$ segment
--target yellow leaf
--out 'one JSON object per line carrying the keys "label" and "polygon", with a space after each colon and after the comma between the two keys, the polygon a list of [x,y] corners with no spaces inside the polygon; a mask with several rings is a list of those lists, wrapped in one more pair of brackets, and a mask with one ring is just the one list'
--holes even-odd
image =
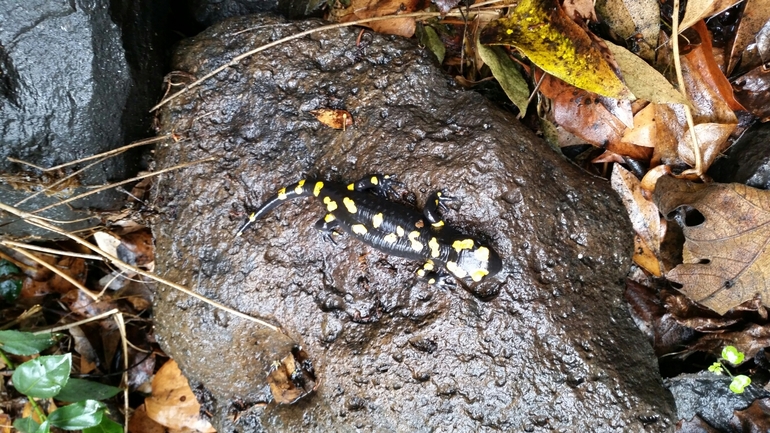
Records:
{"label": "yellow leaf", "polygon": [[635,97],[614,72],[586,32],[565,14],[556,0],[521,0],[509,17],[499,19],[492,22],[481,33],[481,42],[490,45],[511,45],[529,58],[532,62],[545,71],[576,87],[612,98],[633,100]]}

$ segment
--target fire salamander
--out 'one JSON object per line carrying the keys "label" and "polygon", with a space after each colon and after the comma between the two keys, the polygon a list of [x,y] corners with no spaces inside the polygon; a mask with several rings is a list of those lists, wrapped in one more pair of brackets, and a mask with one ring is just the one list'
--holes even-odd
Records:
{"label": "fire salamander", "polygon": [[467,284],[477,283],[498,273],[502,266],[500,256],[489,247],[446,226],[439,213],[439,208],[445,208],[442,202],[448,199],[439,192],[434,192],[428,199],[422,216],[412,208],[392,202],[386,199],[395,181],[388,175],[373,175],[347,185],[318,180],[303,180],[281,189],[254,212],[238,231],[238,236],[252,223],[268,214],[271,210],[287,200],[299,197],[315,196],[324,204],[327,214],[315,225],[326,239],[334,241],[331,236],[333,232],[340,229],[369,245],[383,252],[405,258],[424,261],[424,265],[417,272],[418,276],[424,278],[431,284],[452,285],[449,274]]}

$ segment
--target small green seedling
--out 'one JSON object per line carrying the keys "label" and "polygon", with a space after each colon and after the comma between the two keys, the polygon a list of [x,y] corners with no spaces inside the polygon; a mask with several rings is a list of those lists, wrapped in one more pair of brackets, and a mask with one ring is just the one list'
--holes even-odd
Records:
{"label": "small green seedling", "polygon": [[724,365],[725,362],[735,367],[744,361],[745,355],[733,346],[726,346],[722,352],[722,356],[708,368],[709,371],[718,374],[723,374],[725,373],[731,377],[732,381],[728,388],[735,394],[740,394],[744,392],[745,388],[751,384],[751,379],[745,375],[738,375],[734,376]]}
{"label": "small green seedling", "polygon": [[[123,432],[122,426],[107,418],[105,405],[99,401],[113,396],[119,392],[120,388],[70,377],[72,359],[70,353],[63,355],[40,356],[14,367],[6,353],[29,356],[34,355],[56,343],[56,336],[50,334],[44,335],[15,331],[0,331],[0,357],[9,369],[13,369],[12,382],[17,391],[26,395],[40,423],[34,420],[31,416],[15,420],[13,426],[22,433],[49,433],[52,427],[68,430],[81,430],[85,433],[116,433]],[[46,416],[34,398],[51,399],[72,403],[61,407]]]}

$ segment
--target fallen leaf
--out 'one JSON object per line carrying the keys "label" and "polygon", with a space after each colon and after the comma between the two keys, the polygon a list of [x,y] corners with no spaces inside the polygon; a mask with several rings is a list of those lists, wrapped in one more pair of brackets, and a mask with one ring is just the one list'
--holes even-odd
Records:
{"label": "fallen leaf", "polygon": [[743,0],[689,0],[686,5],[685,14],[680,24],[679,32],[682,32],[704,18],[715,15],[729,8]]}
{"label": "fallen leaf", "polygon": [[722,98],[732,110],[744,110],[740,103],[735,100],[732,87],[722,71],[719,68],[715,60],[712,46],[711,35],[703,21],[700,21],[691,28],[698,33],[700,43],[694,46],[684,55],[692,64],[692,68],[698,71],[701,78],[708,86],[717,91]]}
{"label": "fallen leaf", "polygon": [[744,362],[752,359],[761,350],[770,345],[770,327],[756,324],[750,324],[747,328],[738,331],[710,333],[700,337],[698,341],[683,352],[685,354],[690,354],[697,351],[709,353],[717,357],[721,356],[723,348],[728,345],[733,346],[741,352],[745,354]]}
{"label": "fallen leaf", "polygon": [[489,45],[509,45],[515,47],[540,68],[574,86],[601,95],[617,99],[627,99],[634,100],[634,96],[615,73],[586,32],[566,15],[556,0],[521,0],[508,17],[501,18],[492,22],[481,32],[480,42]]}
{"label": "fallen leaf", "polygon": [[693,300],[721,314],[759,295],[764,305],[769,305],[770,293],[770,247],[770,191],[756,189],[740,184],[699,184],[678,180],[667,176],[659,178],[653,200],[668,219],[674,211],[692,209],[699,212],[703,221],[695,225],[686,218],[682,218],[687,224],[682,228],[686,239],[683,252],[683,263],[665,275],[669,280],[680,285],[680,290]]}
{"label": "fallen leaf", "polygon": [[579,20],[597,22],[598,20],[594,6],[593,0],[564,0],[562,6],[566,15],[575,21]]}
{"label": "fallen leaf", "polygon": [[348,111],[344,110],[324,108],[319,109],[308,112],[317,118],[318,121],[327,126],[334,129],[345,129],[348,127],[353,125],[353,120],[352,116]]}
{"label": "fallen leaf", "polygon": [[635,234],[635,248],[633,258],[634,262],[655,276],[660,276],[662,271],[659,259],[661,238],[662,234],[658,209],[653,203],[644,197],[640,181],[635,176],[617,163],[613,168],[611,179],[611,186],[620,197],[623,202],[632,224]]}
{"label": "fallen leaf", "polygon": [[152,395],[144,400],[147,416],[156,422],[171,429],[180,429],[185,428],[203,432],[212,433],[216,431],[208,421],[200,417],[200,405],[192,391],[187,380],[183,375],[177,364],[174,360],[168,360],[156,374],[152,386]]}
{"label": "fallen leaf", "polygon": [[767,39],[770,34],[770,0],[746,0],[742,14],[731,45],[726,73],[730,75],[740,62],[743,71],[762,65],[770,60],[770,45]]}
{"label": "fallen leaf", "polygon": [[446,48],[441,39],[434,28],[430,26],[423,26],[421,25],[417,27],[419,36],[420,43],[431,51],[436,57],[439,64],[443,63],[446,52]]}
{"label": "fallen leaf", "polygon": [[279,361],[277,359],[272,366],[267,378],[273,396],[276,402],[283,404],[290,404],[295,402],[304,396],[315,390],[316,384],[316,380],[312,365],[306,352],[296,345],[289,354]]}
{"label": "fallen leaf", "polygon": [[[660,7],[657,0],[597,0],[596,5],[597,12],[607,24],[617,35],[626,40],[633,39],[638,47],[638,54],[642,59],[653,61],[658,43],[658,38],[660,30]],[[638,98],[640,96],[634,93]]]}
{"label": "fallen leaf", "polygon": [[398,18],[396,14],[419,11],[430,6],[430,1],[424,0],[352,0],[347,7],[340,8],[336,7],[331,9],[328,17],[331,21],[340,22],[346,22],[375,17],[394,15],[392,19],[383,20],[362,24],[379,33],[398,35],[409,38],[414,35],[416,27],[415,18]]}
{"label": "fallen leaf", "polygon": [[667,103],[690,104],[680,92],[675,89],[665,77],[642,59],[620,46],[605,40],[608,47],[612,53],[622,72],[626,84],[636,97],[648,101],[658,103]]}
{"label": "fallen leaf", "polygon": [[734,85],[736,98],[749,112],[758,117],[764,122],[770,120],[770,69],[763,66],[758,66],[735,80]]}
{"label": "fallen leaf", "polygon": [[729,424],[735,431],[752,432],[766,432],[770,431],[770,398],[761,398],[753,401],[749,407],[743,410],[735,410]]}
{"label": "fallen leaf", "polygon": [[132,413],[129,421],[128,430],[129,433],[168,433],[165,427],[148,417],[145,405],[142,405]]}
{"label": "fallen leaf", "polygon": [[511,101],[519,109],[520,117],[526,113],[530,93],[528,83],[521,75],[518,68],[503,50],[499,47],[486,47],[477,41],[476,48],[478,54],[484,63],[488,65],[493,75]]}

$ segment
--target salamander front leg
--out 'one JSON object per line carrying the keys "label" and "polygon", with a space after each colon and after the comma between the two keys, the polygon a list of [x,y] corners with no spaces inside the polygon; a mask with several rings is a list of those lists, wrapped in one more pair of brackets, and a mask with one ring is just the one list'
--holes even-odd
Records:
{"label": "salamander front leg", "polygon": [[430,195],[424,207],[423,212],[426,219],[431,225],[432,228],[439,231],[445,224],[441,216],[441,212],[448,210],[444,202],[453,200],[453,198],[445,195],[437,191]]}
{"label": "salamander front leg", "polygon": [[445,272],[441,269],[436,269],[434,262],[428,259],[422,268],[418,269],[416,273],[419,278],[426,280],[429,284],[438,286],[441,288],[451,288],[456,285],[455,280],[449,273]]}
{"label": "salamander front leg", "polygon": [[319,220],[318,220],[314,227],[320,232],[324,241],[330,241],[332,244],[337,245],[335,239],[334,241],[333,235],[337,233],[336,230],[339,225],[339,223],[333,213],[329,213]]}

